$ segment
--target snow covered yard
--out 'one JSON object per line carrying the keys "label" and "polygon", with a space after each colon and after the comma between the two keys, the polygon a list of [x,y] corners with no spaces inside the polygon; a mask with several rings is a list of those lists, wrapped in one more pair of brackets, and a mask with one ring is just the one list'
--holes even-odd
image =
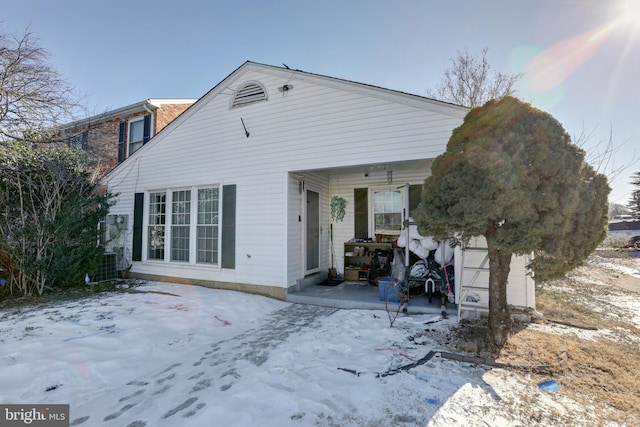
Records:
{"label": "snow covered yard", "polygon": [[[71,425],[92,426],[305,426],[466,426],[599,425],[601,413],[566,394],[561,380],[558,392],[542,392],[536,384],[547,377],[523,370],[505,369],[436,357],[413,368],[380,378],[375,375],[415,362],[432,350],[462,353],[464,348],[456,337],[457,319],[434,316],[400,316],[391,328],[385,311],[346,310],[291,304],[254,295],[167,283],[148,283],[125,292],[112,292],[72,301],[0,309],[0,403],[70,403]],[[574,274],[575,282],[590,289],[611,288],[590,273],[614,268],[623,277],[640,277],[640,258],[621,261],[596,259]],[[640,309],[640,295],[625,290],[609,291],[607,300],[616,319],[628,319],[633,324]],[[550,323],[531,324],[523,330],[534,333],[538,330],[555,335],[582,333],[586,340],[621,336],[615,329],[591,331]],[[633,412],[620,419],[633,420]],[[359,371],[359,377],[345,370]]]}

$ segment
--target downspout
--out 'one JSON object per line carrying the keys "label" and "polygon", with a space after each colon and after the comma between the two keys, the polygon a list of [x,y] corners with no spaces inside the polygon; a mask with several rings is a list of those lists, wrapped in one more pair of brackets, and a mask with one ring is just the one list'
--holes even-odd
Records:
{"label": "downspout", "polygon": [[143,105],[143,107],[151,116],[152,120],[150,120],[150,140],[155,134],[155,113],[151,110],[148,108],[147,104],[151,104],[150,103],[148,99]]}

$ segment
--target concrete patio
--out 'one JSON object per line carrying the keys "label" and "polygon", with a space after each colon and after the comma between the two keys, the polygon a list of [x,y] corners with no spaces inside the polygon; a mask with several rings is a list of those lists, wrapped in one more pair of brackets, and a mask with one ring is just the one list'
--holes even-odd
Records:
{"label": "concrete patio", "polygon": [[[385,302],[380,300],[379,288],[366,282],[345,281],[335,286],[329,286],[318,284],[306,286],[299,290],[289,291],[286,300],[290,302],[326,306],[347,309],[357,309],[386,310]],[[439,294],[432,296],[431,304],[427,295],[410,296],[407,312],[417,314],[441,314],[441,299]],[[449,316],[457,316],[457,305],[448,303],[445,307]],[[387,307],[393,311],[397,310],[398,304],[390,302]]]}

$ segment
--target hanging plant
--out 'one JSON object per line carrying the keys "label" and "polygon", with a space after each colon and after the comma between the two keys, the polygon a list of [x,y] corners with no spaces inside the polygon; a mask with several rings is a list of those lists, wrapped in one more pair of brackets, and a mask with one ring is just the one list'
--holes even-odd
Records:
{"label": "hanging plant", "polygon": [[338,195],[334,195],[331,200],[331,219],[335,222],[339,222],[343,221],[345,214],[345,210],[347,202],[344,198]]}

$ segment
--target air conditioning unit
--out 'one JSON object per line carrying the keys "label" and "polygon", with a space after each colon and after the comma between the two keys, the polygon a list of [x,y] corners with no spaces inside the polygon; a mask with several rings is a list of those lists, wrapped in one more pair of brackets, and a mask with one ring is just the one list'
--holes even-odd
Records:
{"label": "air conditioning unit", "polygon": [[128,228],[128,215],[125,214],[121,215],[107,215],[106,221],[107,225],[108,235],[109,239],[114,240],[118,239],[125,234],[124,233]]}
{"label": "air conditioning unit", "polygon": [[126,214],[108,214],[106,220],[108,226],[117,226],[120,230],[124,230],[128,229],[128,220],[129,216]]}
{"label": "air conditioning unit", "polygon": [[117,261],[117,257],[116,253],[107,252],[103,254],[100,265],[96,271],[91,278],[93,282],[98,282],[116,279],[118,278]]}

